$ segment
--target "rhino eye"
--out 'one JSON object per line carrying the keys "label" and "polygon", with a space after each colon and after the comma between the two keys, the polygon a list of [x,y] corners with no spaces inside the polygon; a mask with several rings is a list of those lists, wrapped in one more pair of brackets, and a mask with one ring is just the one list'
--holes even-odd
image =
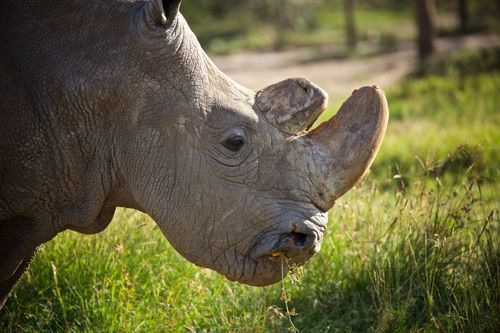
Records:
{"label": "rhino eye", "polygon": [[225,141],[223,145],[228,149],[234,152],[235,152],[241,149],[245,143],[245,141],[243,137],[238,135],[239,136],[234,136],[229,138]]}

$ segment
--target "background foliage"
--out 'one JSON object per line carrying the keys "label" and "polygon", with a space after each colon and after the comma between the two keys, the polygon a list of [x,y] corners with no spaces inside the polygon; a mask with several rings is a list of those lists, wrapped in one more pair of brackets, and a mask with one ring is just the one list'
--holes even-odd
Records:
{"label": "background foliage", "polygon": [[[344,0],[242,0],[238,1],[224,0],[193,0],[182,3],[182,11],[205,49],[212,53],[229,53],[244,49],[264,49],[323,44],[328,43],[342,45],[344,41]],[[414,40],[415,30],[412,23],[411,28],[402,26],[403,21],[412,21],[414,14],[414,0],[356,0],[356,20],[362,40]],[[491,30],[499,31],[500,27],[498,16],[500,12],[500,5],[498,1],[484,0],[469,1],[470,20],[469,32]],[[436,5],[439,14],[451,16],[456,14],[458,1],[454,0],[437,0]],[[456,27],[445,26],[439,33],[443,34],[456,33]]]}

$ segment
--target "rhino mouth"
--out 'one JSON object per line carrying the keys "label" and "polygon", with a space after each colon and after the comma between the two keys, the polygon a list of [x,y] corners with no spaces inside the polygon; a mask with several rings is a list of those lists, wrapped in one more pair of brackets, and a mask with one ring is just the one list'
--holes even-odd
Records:
{"label": "rhino mouth", "polygon": [[293,261],[296,265],[301,265],[303,264],[318,251],[317,244],[317,238],[313,232],[307,233],[293,231],[288,233],[283,233],[266,237],[257,244],[251,254],[252,259],[257,260],[261,258],[265,258],[272,261],[280,261],[280,257],[282,256]]}
{"label": "rhino mouth", "polygon": [[252,248],[249,254],[249,259],[254,263],[254,268],[251,276],[242,276],[238,281],[247,284],[257,286],[263,286],[272,284],[278,282],[288,273],[289,269],[288,264],[284,264],[284,260],[292,263],[296,265],[302,265],[318,252],[320,248],[322,233],[315,230],[295,230],[288,232],[278,232],[267,234],[260,238]]}

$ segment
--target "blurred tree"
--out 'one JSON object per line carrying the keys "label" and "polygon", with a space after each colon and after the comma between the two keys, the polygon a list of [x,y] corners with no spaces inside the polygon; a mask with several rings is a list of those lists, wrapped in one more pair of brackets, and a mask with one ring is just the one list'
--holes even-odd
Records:
{"label": "blurred tree", "polygon": [[416,12],[416,20],[418,32],[417,41],[418,49],[418,53],[420,61],[423,61],[430,57],[435,51],[434,41],[435,35],[434,19],[435,13],[435,5],[433,0],[415,0]]}
{"label": "blurred tree", "polygon": [[290,16],[290,12],[289,8],[290,4],[287,0],[273,0],[274,7],[275,19],[276,33],[275,48],[279,49],[283,47],[286,43],[286,35],[287,31],[293,29],[293,24],[292,19]]}
{"label": "blurred tree", "polygon": [[355,0],[344,0],[345,27],[346,29],[346,39],[347,47],[352,50],[355,49],[357,42],[357,34],[355,22]]}
{"label": "blurred tree", "polygon": [[458,0],[458,16],[460,24],[460,29],[462,33],[466,32],[468,29],[469,14],[469,10],[467,0]]}
{"label": "blurred tree", "polygon": [[252,0],[254,3],[254,10],[256,15],[260,21],[272,26],[275,34],[274,47],[279,49],[287,45],[290,41],[291,32],[311,29],[315,26],[314,17],[315,10],[319,7],[320,0]]}

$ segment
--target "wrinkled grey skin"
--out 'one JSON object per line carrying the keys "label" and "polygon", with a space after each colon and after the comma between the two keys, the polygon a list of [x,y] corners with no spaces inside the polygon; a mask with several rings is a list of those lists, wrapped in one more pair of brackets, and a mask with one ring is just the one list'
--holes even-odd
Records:
{"label": "wrinkled grey skin", "polygon": [[[342,123],[332,120],[311,132],[306,131],[326,106],[326,93],[304,79],[288,80],[255,93],[235,83],[218,70],[205,54],[178,10],[180,1],[42,1],[3,1],[0,10],[0,106],[2,120],[0,124],[0,307],[32,259],[38,246],[66,229],[90,234],[102,231],[110,222],[117,206],[131,207],[149,214],[179,253],[197,265],[214,269],[230,279],[253,285],[266,285],[282,279],[279,253],[301,264],[319,250],[327,219],[326,211],[333,206],[335,200],[362,177],[380,145],[387,120],[387,107],[382,92],[376,88],[365,87],[348,100],[346,108],[359,108]],[[336,134],[344,142],[329,143]]]}

